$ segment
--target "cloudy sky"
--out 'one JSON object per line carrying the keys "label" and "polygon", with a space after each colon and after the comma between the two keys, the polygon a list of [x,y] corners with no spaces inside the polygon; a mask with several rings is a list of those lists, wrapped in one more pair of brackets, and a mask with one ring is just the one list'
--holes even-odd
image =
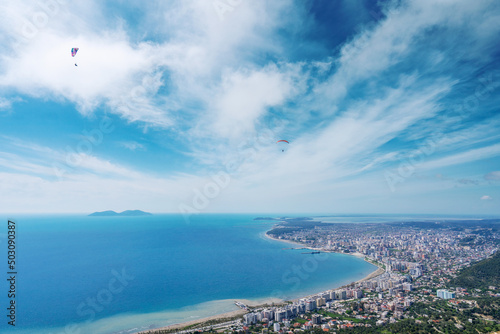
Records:
{"label": "cloudy sky", "polygon": [[[443,0],[394,1],[212,0],[129,1],[53,0],[14,1],[0,0],[0,213],[68,212],[138,209],[154,212],[391,213],[500,214],[500,3],[495,1]],[[80,48],[74,59],[71,55],[72,47]],[[276,143],[283,138],[290,144]]]}

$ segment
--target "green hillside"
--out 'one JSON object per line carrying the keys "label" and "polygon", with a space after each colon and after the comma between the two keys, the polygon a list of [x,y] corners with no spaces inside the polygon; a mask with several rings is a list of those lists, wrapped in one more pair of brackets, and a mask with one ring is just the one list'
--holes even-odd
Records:
{"label": "green hillside", "polygon": [[493,286],[500,287],[500,252],[498,252],[492,257],[481,261],[469,267],[462,270],[459,275],[450,282],[450,286],[457,286],[467,288],[486,288],[489,286]]}

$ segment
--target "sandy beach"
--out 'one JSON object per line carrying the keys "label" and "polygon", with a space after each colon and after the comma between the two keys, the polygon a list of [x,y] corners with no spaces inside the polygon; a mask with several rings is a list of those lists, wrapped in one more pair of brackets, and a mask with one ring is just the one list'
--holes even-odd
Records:
{"label": "sandy beach", "polygon": [[159,328],[139,332],[137,332],[141,334],[150,333],[154,333],[161,330],[171,330],[180,329],[189,326],[206,322],[212,320],[217,320],[236,317],[237,316],[241,316],[248,312],[244,310],[241,309],[221,314],[209,317],[194,320],[177,324],[175,324]]}
{"label": "sandy beach", "polygon": [[385,270],[379,267],[377,270],[368,275],[364,278],[355,282],[356,283],[360,283],[369,280],[378,276],[386,272],[385,271]]}
{"label": "sandy beach", "polygon": [[[244,315],[248,311],[241,309],[233,311],[224,313],[212,316],[189,321],[153,329],[137,332],[142,334],[149,333],[154,333],[161,330],[171,330],[180,329],[189,326],[203,323],[212,320],[219,320],[231,318]],[[238,299],[234,300],[244,304],[251,307],[256,307],[268,305],[278,305],[283,303],[284,301],[280,299],[276,298],[266,298],[262,299],[254,300],[242,299]]]}
{"label": "sandy beach", "polygon": [[279,239],[271,237],[271,236],[266,233],[263,233],[262,236],[266,238],[274,241],[278,241],[291,244],[292,245],[296,246],[299,248],[306,248],[310,249],[310,248],[304,245],[297,242],[292,241],[283,239]]}
{"label": "sandy beach", "polygon": [[264,298],[262,299],[254,300],[242,299],[238,299],[234,300],[244,304],[251,307],[257,307],[266,305],[270,305],[274,304],[275,305],[284,303],[284,300],[277,298]]}

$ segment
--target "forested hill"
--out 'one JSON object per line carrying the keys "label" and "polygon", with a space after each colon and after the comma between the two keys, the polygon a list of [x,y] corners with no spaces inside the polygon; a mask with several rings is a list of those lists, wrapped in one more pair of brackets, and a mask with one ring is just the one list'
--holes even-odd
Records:
{"label": "forested hill", "polygon": [[500,252],[498,252],[492,257],[481,261],[467,268],[463,269],[457,277],[451,280],[450,285],[468,288],[486,288],[489,286],[493,286],[500,287]]}

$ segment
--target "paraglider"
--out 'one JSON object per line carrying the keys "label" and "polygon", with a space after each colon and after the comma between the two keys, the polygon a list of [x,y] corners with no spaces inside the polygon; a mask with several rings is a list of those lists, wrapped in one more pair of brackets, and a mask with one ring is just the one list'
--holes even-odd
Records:
{"label": "paraglider", "polygon": [[277,145],[278,143],[282,153],[283,152],[284,152],[289,143],[287,140],[278,140],[277,143]]}
{"label": "paraglider", "polygon": [[[77,53],[79,49],[80,48],[72,48],[71,51],[72,58],[73,56],[74,58]],[[78,66],[76,62],[74,65],[77,66]]]}

